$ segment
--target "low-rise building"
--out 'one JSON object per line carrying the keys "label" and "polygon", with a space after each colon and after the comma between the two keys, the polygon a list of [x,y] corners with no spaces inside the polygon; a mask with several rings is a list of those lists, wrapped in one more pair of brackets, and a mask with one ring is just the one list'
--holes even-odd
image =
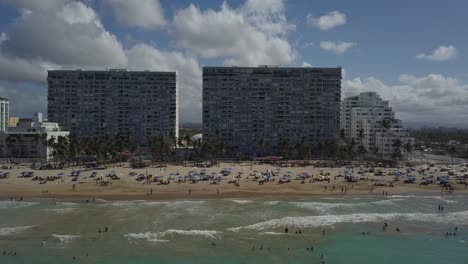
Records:
{"label": "low-rise building", "polygon": [[53,137],[57,139],[60,137],[67,137],[70,133],[67,131],[62,131],[57,123],[47,122],[43,120],[42,113],[36,113],[32,119],[28,118],[23,118],[19,119],[18,125],[9,129],[8,131],[0,133],[0,154],[2,158],[34,160],[50,160],[52,157],[52,152],[45,142]]}
{"label": "low-rise building", "polygon": [[18,125],[19,121],[19,117],[11,116],[10,116],[8,120],[8,126],[9,128],[14,127],[16,127]]}

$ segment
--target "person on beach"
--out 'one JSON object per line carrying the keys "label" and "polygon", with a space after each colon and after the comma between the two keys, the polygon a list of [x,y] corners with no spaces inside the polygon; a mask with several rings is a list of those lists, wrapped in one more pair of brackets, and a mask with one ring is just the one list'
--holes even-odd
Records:
{"label": "person on beach", "polygon": [[287,235],[288,231],[288,227],[285,228],[285,232]]}
{"label": "person on beach", "polygon": [[105,226],[105,232],[108,232],[108,228],[109,227]]}

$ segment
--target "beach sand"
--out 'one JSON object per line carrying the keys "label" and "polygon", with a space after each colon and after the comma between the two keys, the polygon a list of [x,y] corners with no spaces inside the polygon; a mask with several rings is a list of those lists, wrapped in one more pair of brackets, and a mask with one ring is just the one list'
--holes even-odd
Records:
{"label": "beach sand", "polygon": [[[103,199],[110,200],[148,200],[225,198],[272,197],[291,196],[291,197],[369,195],[382,196],[383,191],[390,195],[412,193],[439,194],[447,191],[436,184],[425,186],[419,184],[423,175],[415,171],[410,174],[418,176],[415,184],[406,184],[401,180],[393,183],[394,187],[386,187],[372,186],[375,179],[386,183],[391,182],[394,176],[374,176],[374,172],[361,175],[357,173],[359,169],[354,168],[354,176],[367,177],[367,181],[362,180],[352,183],[345,182],[344,177],[334,178],[334,176],[344,172],[345,168],[292,167],[282,167],[276,177],[276,181],[270,182],[260,185],[249,174],[254,170],[262,172],[268,169],[276,171],[276,166],[266,164],[262,165],[247,163],[222,163],[216,167],[206,168],[208,174],[215,172],[219,174],[223,168],[232,168],[232,173],[228,176],[222,177],[220,184],[211,184],[213,181],[201,181],[197,183],[184,182],[179,184],[176,180],[167,185],[162,185],[155,183],[148,184],[144,181],[140,182],[136,181],[136,176],[128,176],[133,171],[139,174],[149,174],[162,176],[168,178],[171,174],[188,175],[189,171],[195,171],[200,172],[203,168],[169,165],[165,168],[156,168],[132,169],[126,164],[117,164],[104,170],[92,170],[75,167],[68,168],[61,170],[32,170],[26,166],[21,166],[8,170],[2,170],[11,174],[9,178],[0,180],[0,198],[4,199],[24,197],[24,199],[29,198]],[[23,171],[34,171],[35,175],[40,177],[55,176],[59,173],[64,173],[63,179],[41,184],[28,178],[19,177]],[[299,180],[294,180],[295,176],[304,171],[316,177],[321,173],[330,173],[330,182],[311,182],[307,179],[304,184]],[[102,177],[111,182],[109,186],[100,186],[94,179],[89,177],[93,171],[97,172],[98,176],[104,176],[115,170],[120,180],[110,180],[110,178]],[[287,172],[291,172],[292,179],[290,183],[279,184],[278,179]],[[440,172],[441,164],[430,168],[430,174],[437,176],[447,175],[447,172]],[[468,189],[462,184],[455,184],[455,194],[468,194]],[[75,170],[83,170],[78,181],[73,182],[70,173]],[[227,182],[234,178],[240,172],[244,173],[239,181],[240,187]],[[384,173],[396,168],[383,168]],[[346,188],[346,192],[342,192],[342,187]],[[422,167],[417,165],[416,169]],[[177,179],[178,176],[171,176]]]}

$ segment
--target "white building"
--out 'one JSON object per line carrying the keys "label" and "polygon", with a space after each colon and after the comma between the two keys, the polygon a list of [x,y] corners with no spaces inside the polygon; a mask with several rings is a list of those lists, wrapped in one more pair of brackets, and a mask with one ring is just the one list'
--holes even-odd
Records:
{"label": "white building", "polygon": [[[395,119],[395,114],[387,101],[382,100],[378,94],[374,92],[366,92],[358,95],[346,98],[342,101],[341,122],[341,127],[344,131],[346,138],[355,141],[357,145],[363,145],[367,152],[374,154],[385,159],[391,158],[394,149],[393,144],[399,138],[403,146],[409,142],[412,145],[414,145],[414,139],[409,136],[409,131],[403,128],[401,120]],[[404,153],[404,148],[402,147],[402,153]]]}
{"label": "white building", "polygon": [[57,140],[59,136],[65,137],[69,135],[69,131],[62,131],[57,123],[47,122],[43,120],[42,113],[35,113],[32,119],[21,119],[16,127],[9,128],[8,131],[0,133],[0,154],[2,158],[25,159],[31,160],[35,159],[50,160],[52,157],[51,148],[42,143],[40,138],[44,134],[46,139],[48,140],[53,137]]}
{"label": "white building", "polygon": [[7,129],[9,121],[9,102],[8,98],[6,98],[0,97],[0,132],[4,132]]}

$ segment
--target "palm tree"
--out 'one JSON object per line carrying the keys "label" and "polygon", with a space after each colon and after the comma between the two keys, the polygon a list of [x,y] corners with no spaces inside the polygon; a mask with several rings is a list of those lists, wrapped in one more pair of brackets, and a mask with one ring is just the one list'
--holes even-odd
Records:
{"label": "palm tree", "polygon": [[15,153],[18,155],[20,155],[20,153],[18,154],[17,146],[19,142],[19,138],[18,135],[8,135],[5,141],[8,148],[9,149],[11,158],[12,158],[16,155],[13,154]]}
{"label": "palm tree", "polygon": [[406,154],[406,159],[408,160],[412,153],[413,149],[413,144],[412,146],[411,142],[407,142],[404,146],[404,147]]}
{"label": "palm tree", "polygon": [[456,153],[456,149],[454,145],[453,145],[449,148],[448,152],[451,158],[451,163],[453,166],[453,158]]}
{"label": "palm tree", "polygon": [[279,147],[278,151],[278,155],[282,157],[286,160],[289,160],[296,156],[295,153],[296,152],[294,146],[293,146],[286,141],[282,141]]}
{"label": "palm tree", "polygon": [[[41,146],[45,149],[46,155],[46,161],[47,163],[48,141],[48,137],[46,133],[37,133],[39,134],[35,134],[34,137],[33,143],[37,145],[35,146]],[[38,151],[37,152],[37,157],[40,161],[42,165],[42,158],[43,156],[41,154],[40,147],[37,147]]]}
{"label": "palm tree", "polygon": [[177,140],[177,146],[178,148],[182,148],[184,145],[184,138],[182,137],[178,137]]}
{"label": "palm tree", "polygon": [[47,141],[47,145],[48,145],[50,152],[51,150],[51,155],[56,165],[57,152],[56,147],[56,141],[54,136],[51,136]]}
{"label": "palm tree", "polygon": [[392,159],[393,159],[398,163],[399,159],[400,161],[402,157],[401,151],[402,143],[400,139],[399,138],[395,140],[392,145],[393,149],[392,154]]}
{"label": "palm tree", "polygon": [[170,155],[171,149],[171,144],[166,141],[163,136],[157,136],[159,137],[154,137],[150,138],[149,142],[150,150],[155,161],[166,161],[167,157],[171,156]]}
{"label": "palm tree", "polygon": [[363,158],[363,157],[367,152],[366,148],[362,145],[362,144],[358,146],[357,152],[360,157]]}
{"label": "palm tree", "polygon": [[266,145],[264,140],[265,139],[261,138],[257,141],[257,147],[260,152],[261,156],[264,156],[264,153]]}
{"label": "palm tree", "polygon": [[192,144],[192,142],[191,138],[189,134],[185,134],[183,137],[184,142],[185,140],[185,144],[184,144],[185,146],[186,152],[187,150]]}
{"label": "palm tree", "polygon": [[359,144],[363,145],[363,140],[365,136],[364,131],[364,129],[360,129],[358,132],[358,134]]}
{"label": "palm tree", "polygon": [[345,130],[343,127],[340,131],[339,140],[340,138],[340,143],[344,145],[345,144],[347,140],[346,137]]}
{"label": "palm tree", "polygon": [[303,145],[303,150],[305,155],[304,156],[308,159],[306,160],[310,160],[312,153],[312,149],[313,149],[311,144],[307,144]]}

